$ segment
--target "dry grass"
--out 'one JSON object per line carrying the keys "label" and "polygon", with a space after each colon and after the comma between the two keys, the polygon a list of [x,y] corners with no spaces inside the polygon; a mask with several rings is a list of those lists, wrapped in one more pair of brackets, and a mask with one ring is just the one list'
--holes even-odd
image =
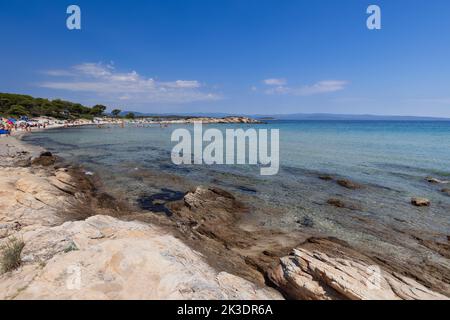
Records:
{"label": "dry grass", "polygon": [[21,264],[21,253],[25,245],[23,241],[16,238],[10,238],[5,244],[0,247],[0,272],[3,273],[9,272],[18,268]]}

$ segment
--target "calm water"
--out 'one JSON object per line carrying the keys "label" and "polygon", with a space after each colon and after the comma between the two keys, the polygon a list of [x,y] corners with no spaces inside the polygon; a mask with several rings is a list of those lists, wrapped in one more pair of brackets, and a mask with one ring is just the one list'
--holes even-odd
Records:
{"label": "calm water", "polygon": [[[245,197],[255,208],[252,219],[263,225],[288,229],[299,225],[338,236],[350,241],[374,241],[373,237],[362,231],[349,232],[351,221],[345,222],[345,217],[336,213],[336,209],[326,205],[327,198],[337,197],[358,205],[360,209],[352,211],[352,215],[369,216],[387,225],[401,223],[411,228],[450,234],[450,197],[440,193],[441,189],[450,185],[433,185],[425,181],[425,177],[430,176],[444,180],[450,180],[450,122],[316,121],[275,121],[255,128],[280,129],[280,157],[281,167],[278,175],[270,177],[261,177],[257,166],[174,166],[170,160],[170,153],[174,144],[169,139],[174,128],[191,126],[154,127],[142,128],[131,126],[124,128],[115,127],[100,129],[93,127],[62,129],[36,133],[24,138],[32,143],[41,145],[67,159],[82,164],[87,169],[99,174],[111,190],[118,194],[122,192],[128,200],[135,203],[142,196],[161,192],[161,188],[169,187],[175,191],[185,192],[187,187],[202,184],[216,184]],[[333,182],[319,180],[317,176],[324,173],[351,179],[366,186],[363,190],[357,191],[344,189]],[[433,204],[430,208],[420,209],[411,206],[410,199],[413,195],[430,198]],[[216,125],[221,130],[240,127],[246,129],[249,125]],[[182,178],[183,182],[167,178],[175,175]],[[277,215],[267,214],[271,207]]]}

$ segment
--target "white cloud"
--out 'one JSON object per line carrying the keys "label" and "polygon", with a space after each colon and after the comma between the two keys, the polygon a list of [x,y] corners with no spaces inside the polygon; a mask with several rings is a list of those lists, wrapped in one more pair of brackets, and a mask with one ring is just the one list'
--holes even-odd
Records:
{"label": "white cloud", "polygon": [[267,85],[274,86],[283,86],[287,83],[286,79],[280,78],[270,78],[272,79],[267,79],[263,80],[263,83]]}
{"label": "white cloud", "polygon": [[108,101],[126,101],[130,103],[152,103],[156,102],[179,103],[185,103],[189,102],[217,100],[221,98],[218,94],[206,92],[199,81],[193,80],[178,80],[166,82],[144,77],[134,71],[122,73],[116,71],[115,67],[111,65],[106,65],[99,63],[85,63],[74,66],[68,70],[51,70],[46,72],[47,75],[54,77],[66,77],[66,79],[58,79],[54,81],[41,82],[40,87],[77,92],[86,92],[94,94],[103,99],[107,97]]}
{"label": "white cloud", "polygon": [[332,80],[329,80],[325,81],[321,81],[314,84],[310,86],[306,86],[296,89],[294,89],[294,94],[301,95],[311,95],[325,93],[334,92],[344,90],[348,83],[347,81]]}
{"label": "white cloud", "polygon": [[[345,89],[348,83],[347,81],[337,80],[328,80],[320,81],[312,85],[307,85],[299,87],[290,87],[285,85],[287,82],[283,84],[275,84],[275,81],[271,81],[268,84],[267,80],[263,82],[272,87],[265,91],[266,94],[278,94],[282,95],[287,94],[301,96],[308,96],[327,93],[335,92],[340,91]],[[269,80],[277,80],[275,79],[267,79]]]}
{"label": "white cloud", "polygon": [[197,81],[178,80],[173,82],[168,82],[164,83],[165,86],[173,88],[197,88],[201,87],[201,84]]}
{"label": "white cloud", "polygon": [[50,76],[58,76],[62,77],[65,76],[69,76],[73,75],[73,73],[69,71],[65,70],[46,70],[48,71],[44,71],[43,73]]}

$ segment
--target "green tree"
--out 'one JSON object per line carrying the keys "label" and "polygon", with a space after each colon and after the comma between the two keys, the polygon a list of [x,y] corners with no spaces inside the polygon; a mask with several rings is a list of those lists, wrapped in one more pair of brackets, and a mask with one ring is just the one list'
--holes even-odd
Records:
{"label": "green tree", "polygon": [[129,113],[125,116],[125,118],[130,119],[135,119],[135,114],[131,112]]}
{"label": "green tree", "polygon": [[8,115],[15,116],[24,116],[28,115],[28,111],[22,106],[20,105],[12,105],[7,112]]}
{"label": "green tree", "polygon": [[96,105],[92,107],[90,113],[95,116],[99,116],[103,115],[103,114],[107,107],[102,105]]}
{"label": "green tree", "polygon": [[3,93],[0,92],[0,115],[6,116],[9,115],[19,116],[24,115],[35,117],[40,116],[48,116],[60,119],[73,119],[82,118],[91,119],[94,117],[102,115],[106,109],[106,106],[98,105],[93,108],[87,107],[81,104],[65,101],[60,99],[50,100],[43,98],[36,98],[26,95]]}
{"label": "green tree", "polygon": [[113,109],[111,113],[114,117],[118,117],[119,115],[122,111],[123,110],[118,109],[114,109],[114,111]]}

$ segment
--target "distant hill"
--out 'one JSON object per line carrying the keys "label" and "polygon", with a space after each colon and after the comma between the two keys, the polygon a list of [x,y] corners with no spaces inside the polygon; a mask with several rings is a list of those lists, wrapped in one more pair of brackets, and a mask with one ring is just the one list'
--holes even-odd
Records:
{"label": "distant hill", "polygon": [[[154,117],[175,118],[198,117],[216,117],[239,116],[243,116],[261,120],[288,120],[335,121],[412,121],[450,121],[450,118],[431,117],[421,116],[394,116],[390,115],[344,114],[317,113],[309,114],[304,113],[288,114],[243,114],[221,113],[180,113],[176,114],[164,113],[146,113],[132,112],[139,117]],[[121,115],[125,115],[129,112],[127,111],[121,113]]]}
{"label": "distant hill", "polygon": [[[16,117],[25,116],[33,117],[42,116],[48,116],[63,119],[89,118],[104,115],[107,107],[102,105],[96,105],[92,107],[88,107],[81,104],[58,99],[52,100],[44,98],[37,98],[27,95],[4,93],[0,93],[0,116],[12,116]],[[329,120],[386,121],[450,121],[450,118],[407,116],[373,115],[343,114],[318,113],[308,114],[304,113],[288,114],[243,114],[194,112],[190,113],[146,113],[130,111],[122,111],[119,115],[124,116],[131,112],[137,117],[153,117],[169,119],[180,119],[190,117],[212,117],[221,118],[229,116],[241,116],[264,120]]]}
{"label": "distant hill", "polygon": [[369,115],[335,114],[321,113],[309,114],[305,114],[297,113],[299,114],[271,115],[256,115],[253,117],[259,118],[263,117],[266,118],[270,118],[278,120],[322,120],[326,121],[335,120],[349,121],[353,120],[358,121],[421,121],[449,121],[450,118],[429,117],[421,116],[401,116],[379,115]]}

